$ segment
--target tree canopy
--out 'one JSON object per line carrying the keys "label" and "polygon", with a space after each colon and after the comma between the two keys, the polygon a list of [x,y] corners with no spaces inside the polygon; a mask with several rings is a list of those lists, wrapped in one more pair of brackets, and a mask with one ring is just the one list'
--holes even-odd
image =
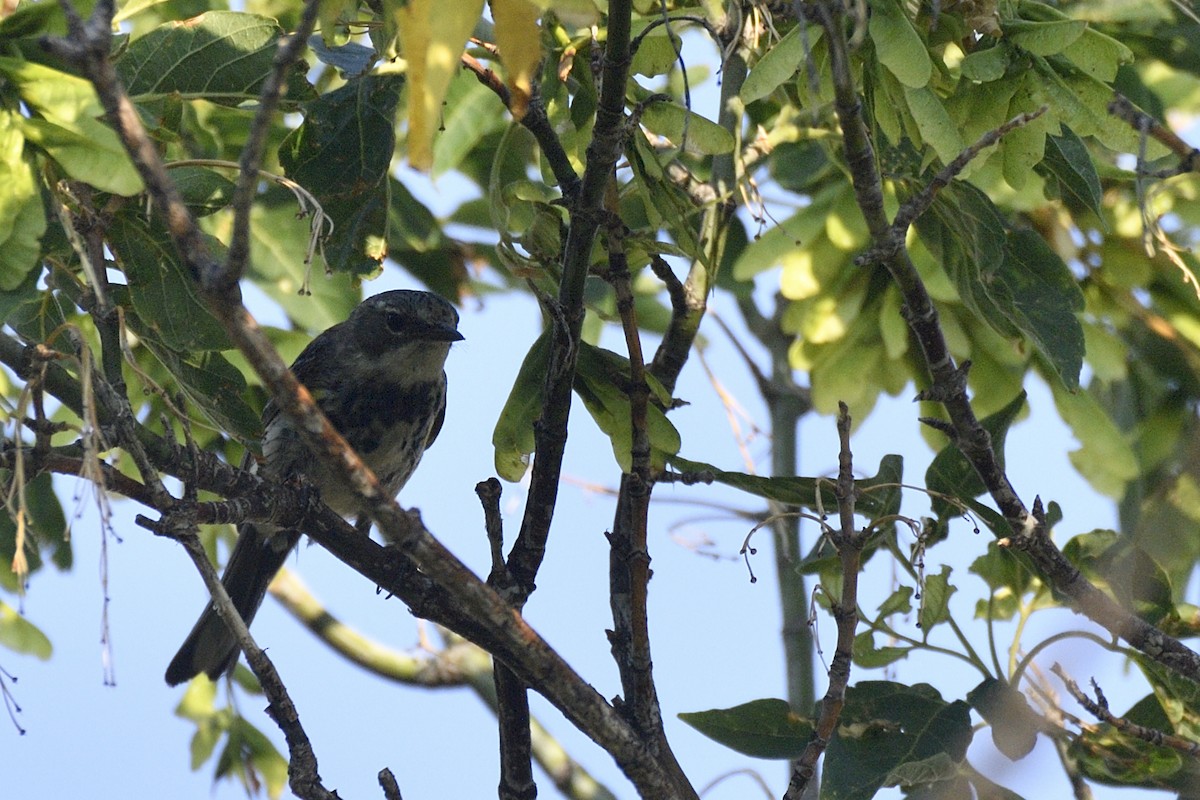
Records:
{"label": "tree canopy", "polygon": [[[1186,595],[1200,554],[1198,152],[1184,141],[1200,101],[1200,19],[1179,0],[797,0],[791,3],[702,0],[351,0],[99,3],[19,2],[0,11],[0,382],[6,426],[0,459],[7,513],[0,516],[0,646],[48,658],[50,640],[9,602],[73,562],[60,474],[93,482],[103,515],[118,495],[138,504],[142,530],[177,540],[226,611],[213,566],[238,521],[259,520],[296,528],[441,632],[439,657],[477,656],[456,678],[491,699],[499,728],[501,797],[531,797],[536,760],[566,796],[698,797],[698,778],[680,766],[666,733],[651,652],[655,487],[685,483],[698,503],[719,483],[758,506],[743,552],[769,536],[780,594],[787,686],[752,685],[745,705],[683,714],[688,725],[748,757],[791,762],[784,797],[869,798],[891,786],[907,797],[1016,797],[973,765],[967,747],[982,736],[1013,762],[1048,740],[1078,798],[1092,783],[1196,793],[1200,611]],[[331,428],[285,366],[316,333],[346,318],[373,278],[397,270],[458,304],[520,294],[537,300],[544,329],[505,384],[492,439],[496,476],[528,484],[518,522],[503,531],[500,481],[474,475],[491,550],[491,573],[478,578],[418,516],[401,509]],[[582,415],[611,443],[612,523],[607,523],[609,588],[610,644],[621,696],[607,700],[524,619],[548,553],[570,545],[555,514],[571,420]],[[217,687],[202,678],[188,687],[179,713],[196,724],[192,761],[275,794],[330,798],[286,678],[242,629],[245,658],[226,690],[266,694],[269,720],[217,703]],[[699,333],[711,297],[728,298],[742,319],[705,329],[733,341],[761,393],[772,443],[767,464],[699,461],[704,431],[678,427],[680,373],[697,368],[708,343]],[[1056,414],[1080,442],[1069,462],[1118,511],[1115,529],[1077,530],[1067,509],[1006,472],[1006,438],[1034,384],[1047,386]],[[308,446],[358,485],[381,546],[295,485],[265,481],[241,466],[260,451],[260,412],[268,398],[306,432]],[[937,453],[924,475],[905,474],[903,452],[868,465],[854,460],[856,429],[884,396],[917,398],[911,421]],[[559,771],[529,712],[531,690],[613,758],[630,785],[596,789],[578,763]],[[1038,654],[1068,637],[1137,672],[1142,694],[1123,708]],[[313,599],[285,572],[271,589],[290,612],[354,663],[419,684],[361,637],[332,635]],[[839,431],[836,475],[797,475],[797,422],[821,414]],[[971,692],[891,671],[919,652],[963,662],[980,674]],[[464,187],[454,209],[436,214],[406,182],[409,167]],[[1066,607],[1080,616],[1070,628],[1038,640],[1025,630],[1032,615]],[[242,298],[253,286],[284,324],[259,327]],[[809,607],[837,636],[817,671]],[[878,608],[860,603],[859,581],[892,581]],[[943,566],[951,544],[972,549],[969,576]],[[277,724],[285,754],[262,732]]]}

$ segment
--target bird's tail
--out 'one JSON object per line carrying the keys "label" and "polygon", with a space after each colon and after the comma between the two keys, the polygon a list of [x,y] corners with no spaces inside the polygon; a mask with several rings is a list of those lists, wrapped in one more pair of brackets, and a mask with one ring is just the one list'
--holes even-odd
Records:
{"label": "bird's tail", "polygon": [[[221,581],[245,623],[249,625],[263,600],[269,584],[280,568],[298,538],[298,534],[269,527],[247,524],[239,527],[239,536]],[[210,602],[167,668],[165,679],[169,685],[178,685],[203,672],[215,681],[232,666],[240,652],[234,635]]]}

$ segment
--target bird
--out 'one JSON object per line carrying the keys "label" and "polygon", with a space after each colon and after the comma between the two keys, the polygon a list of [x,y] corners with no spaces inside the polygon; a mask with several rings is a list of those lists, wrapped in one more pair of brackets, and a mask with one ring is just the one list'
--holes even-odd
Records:
{"label": "bird", "polygon": [[[410,478],[425,451],[439,435],[445,417],[447,380],[444,367],[452,344],[465,338],[458,331],[458,313],[448,301],[427,291],[394,289],[363,300],[343,323],[336,324],[313,339],[292,364],[293,375],[307,388],[327,418],[374,472],[386,492],[393,498]],[[280,482],[301,479],[319,491],[322,501],[345,518],[361,513],[360,502],[351,486],[308,449],[294,426],[272,400],[263,411],[262,461],[256,470],[262,477]],[[242,619],[249,625],[263,600],[268,586],[301,536],[301,531],[259,523],[243,523],[221,579]],[[235,637],[210,602],[166,670],[165,681],[174,687],[204,672],[213,681],[232,668],[240,652]]]}

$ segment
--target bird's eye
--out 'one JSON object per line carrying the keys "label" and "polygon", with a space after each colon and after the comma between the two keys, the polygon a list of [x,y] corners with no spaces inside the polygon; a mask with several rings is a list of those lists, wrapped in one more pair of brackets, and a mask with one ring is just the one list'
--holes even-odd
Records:
{"label": "bird's eye", "polygon": [[394,333],[400,333],[404,331],[406,327],[405,322],[405,318],[400,313],[393,311],[388,311],[385,317],[386,324],[389,330]]}

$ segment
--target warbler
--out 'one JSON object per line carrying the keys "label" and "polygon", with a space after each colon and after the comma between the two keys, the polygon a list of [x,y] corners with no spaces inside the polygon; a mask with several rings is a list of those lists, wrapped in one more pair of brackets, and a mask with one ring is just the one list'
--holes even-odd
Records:
{"label": "warbler", "polygon": [[[394,497],[406,483],[443,426],[447,383],[444,366],[452,343],[464,339],[457,329],[458,314],[450,302],[425,291],[395,290],[370,297],[357,306],[346,321],[324,331],[303,350],[291,367],[294,374],[308,389],[325,415],[377,476],[385,491]],[[266,478],[282,482],[300,475],[319,491],[326,505],[347,518],[362,511],[351,487],[309,450],[290,421],[271,401],[264,409],[263,461],[257,471]],[[301,531],[248,522],[239,526],[239,535],[221,580],[247,626],[263,601],[268,585],[300,538]],[[233,635],[210,603],[167,668],[166,683],[175,686],[203,672],[215,680],[234,664],[240,651]]]}

